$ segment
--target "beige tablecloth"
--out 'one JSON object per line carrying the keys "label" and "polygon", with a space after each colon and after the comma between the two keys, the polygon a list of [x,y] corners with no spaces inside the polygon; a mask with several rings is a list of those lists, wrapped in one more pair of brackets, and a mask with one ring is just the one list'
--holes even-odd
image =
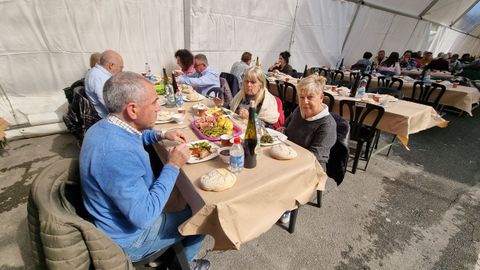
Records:
{"label": "beige tablecloth", "polygon": [[[284,211],[293,209],[299,204],[306,204],[318,190],[324,190],[327,177],[314,155],[307,150],[291,142],[287,142],[298,152],[298,157],[292,160],[284,161],[276,160],[270,157],[269,152],[270,147],[263,147],[255,169],[245,169],[238,174],[236,183],[233,188],[220,192],[209,192],[199,189],[199,177],[216,168],[223,168],[227,166],[219,157],[206,162],[194,164],[188,164],[183,167],[177,183],[177,187],[193,211],[193,216],[178,228],[182,235],[208,234],[214,237],[215,241],[214,250],[238,249],[244,243],[257,237],[271,228],[277,221]],[[167,161],[167,148],[174,144],[169,141],[164,141],[154,146],[162,161]],[[179,124],[168,123],[157,125],[156,129],[164,130],[170,128],[178,127]],[[190,128],[184,129],[190,141],[199,140]],[[192,118],[192,111],[188,109],[186,122],[181,126],[190,125]],[[192,103],[185,103],[187,108],[191,107]]]}
{"label": "beige tablecloth", "polygon": [[[454,107],[468,113],[472,117],[472,112],[473,104],[480,103],[480,91],[473,87],[459,86],[456,89],[451,86],[447,87],[445,92],[439,102],[441,105],[445,105]],[[413,85],[415,80],[408,78],[402,78],[403,84],[402,90],[405,96],[407,97],[411,96],[413,89]],[[371,87],[378,87],[378,81],[377,77],[372,77]],[[434,98],[435,96],[431,97]]]}
{"label": "beige tablecloth", "polygon": [[[385,112],[377,127],[379,129],[386,132],[397,135],[400,141],[406,146],[408,143],[408,139],[409,135],[437,126],[440,127],[446,127],[448,123],[447,121],[440,117],[436,111],[430,106],[402,100],[398,100],[394,102],[389,102],[387,106],[384,107]],[[339,102],[344,99],[355,100],[355,98],[339,96],[338,94],[327,91],[325,91],[334,94],[335,102],[334,112],[339,113]],[[367,123],[371,122],[373,119],[367,119]],[[348,115],[345,116],[348,120]]]}

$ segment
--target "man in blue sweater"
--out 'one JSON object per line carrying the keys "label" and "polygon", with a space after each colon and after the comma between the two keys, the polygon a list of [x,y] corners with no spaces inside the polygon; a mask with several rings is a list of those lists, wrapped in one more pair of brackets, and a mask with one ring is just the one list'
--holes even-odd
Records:
{"label": "man in blue sweater", "polygon": [[[207,260],[193,260],[202,245],[204,235],[182,237],[176,228],[191,216],[191,209],[173,213],[164,213],[163,209],[175,184],[180,169],[189,158],[185,135],[180,131],[159,132],[152,130],[159,108],[158,99],[153,85],[140,75],[132,72],[120,72],[106,81],[103,93],[105,104],[110,114],[90,128],[86,134],[80,154],[80,170],[84,205],[94,219],[95,225],[110,237],[128,253],[132,260],[138,260],[177,241],[182,241],[188,258],[192,263],[192,269],[208,269],[210,264]],[[143,145],[154,143],[161,139],[176,140],[181,143],[169,151],[169,158],[158,178],[154,178],[148,154]]]}

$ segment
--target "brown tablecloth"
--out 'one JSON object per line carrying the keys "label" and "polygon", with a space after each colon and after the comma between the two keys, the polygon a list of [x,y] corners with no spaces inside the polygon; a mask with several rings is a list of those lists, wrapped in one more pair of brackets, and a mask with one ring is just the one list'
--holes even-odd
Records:
{"label": "brown tablecloth", "polygon": [[[299,153],[296,159],[285,161],[281,161],[271,158],[269,154],[270,147],[262,147],[256,168],[243,170],[238,174],[236,184],[230,189],[220,192],[209,192],[199,189],[199,177],[214,169],[228,166],[218,157],[206,162],[194,164],[188,164],[183,167],[176,186],[192,209],[193,216],[178,228],[182,235],[208,234],[214,237],[215,241],[214,250],[238,249],[244,243],[257,237],[271,228],[277,221],[284,211],[294,209],[299,204],[306,204],[318,190],[324,190],[327,177],[314,155],[307,150],[291,142],[287,142]],[[162,161],[167,161],[167,148],[175,143],[169,141],[162,141],[154,146]],[[190,125],[192,118],[190,107],[195,103],[186,103],[187,111],[187,118],[181,126]],[[169,123],[167,124],[156,125],[156,129],[164,130],[170,128],[178,127],[179,124]],[[191,142],[198,139],[190,128],[183,129]]]}

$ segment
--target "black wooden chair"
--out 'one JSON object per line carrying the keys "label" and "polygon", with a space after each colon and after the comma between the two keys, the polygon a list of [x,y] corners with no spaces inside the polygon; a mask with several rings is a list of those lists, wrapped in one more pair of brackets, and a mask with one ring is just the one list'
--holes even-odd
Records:
{"label": "black wooden chair", "polygon": [[403,80],[401,80],[401,79],[389,76],[378,76],[378,87],[382,87],[395,88],[401,91],[403,86]]}
{"label": "black wooden chair", "polygon": [[[377,130],[376,127],[380,121],[384,113],[384,108],[380,106],[372,104],[354,101],[355,100],[340,100],[339,110],[340,116],[344,117],[347,108],[347,110],[350,126],[350,141],[354,141],[356,144],[354,150],[355,150],[354,159],[352,167],[352,173],[354,174],[357,168],[358,162],[362,153],[364,144],[366,145],[364,153],[364,160],[366,160],[366,164],[364,170],[366,170],[371,156],[372,151],[371,147]],[[371,124],[367,124],[366,121],[367,117],[371,119],[373,117]]]}
{"label": "black wooden chair", "polygon": [[329,93],[325,92],[323,92],[324,95],[327,99],[324,98],[323,101],[328,107],[329,111],[332,112],[335,104],[335,100],[333,95]]}
{"label": "black wooden chair", "polygon": [[276,80],[277,88],[279,96],[279,97],[282,101],[285,118],[287,118],[295,109],[298,106],[297,101],[297,95],[296,86],[291,83],[282,81]]}
{"label": "black wooden chair", "polygon": [[329,75],[330,75],[328,79],[330,80],[330,84],[335,85],[344,86],[346,86],[341,84],[343,83],[349,83],[349,81],[344,81],[344,72],[340,70],[331,70]]}
{"label": "black wooden chair", "polygon": [[214,97],[221,98],[223,101],[223,89],[219,87],[214,87],[210,89],[209,89],[206,94],[207,97]]}
{"label": "black wooden chair", "polygon": [[221,72],[220,77],[226,79],[228,83],[233,97],[237,94],[240,89],[240,83],[235,75],[229,73],[223,72]]}
{"label": "black wooden chair", "polygon": [[328,78],[330,73],[330,71],[328,69],[320,67],[311,67],[310,70],[310,74],[317,74],[321,76],[325,76],[323,77]]}
{"label": "black wooden chair", "polygon": [[431,106],[435,109],[438,109],[439,102],[446,90],[446,86],[444,85],[435,83],[427,84],[421,81],[414,81],[413,87],[411,95],[403,98],[406,100]]}

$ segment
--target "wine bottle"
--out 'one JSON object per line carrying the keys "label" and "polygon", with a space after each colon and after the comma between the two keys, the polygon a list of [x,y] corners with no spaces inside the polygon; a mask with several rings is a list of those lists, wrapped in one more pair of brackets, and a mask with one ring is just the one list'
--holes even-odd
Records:
{"label": "wine bottle", "polygon": [[255,105],[255,101],[251,99],[249,110],[249,118],[246,131],[245,130],[244,143],[244,149],[245,155],[244,168],[256,168],[256,154],[255,150],[257,145],[257,135],[255,119],[255,112],[256,114]]}
{"label": "wine bottle", "polygon": [[165,90],[165,95],[167,106],[171,107],[176,105],[175,94],[174,89],[170,83],[165,67],[163,67],[163,79]]}
{"label": "wine bottle", "polygon": [[179,89],[176,81],[175,74],[176,73],[172,72],[172,85],[175,93],[179,91]]}
{"label": "wine bottle", "polygon": [[304,70],[303,74],[303,78],[305,78],[309,75],[307,74],[308,72],[308,68],[306,64]]}
{"label": "wine bottle", "polygon": [[256,66],[259,67],[260,65],[259,58],[257,55],[256,60]]}

